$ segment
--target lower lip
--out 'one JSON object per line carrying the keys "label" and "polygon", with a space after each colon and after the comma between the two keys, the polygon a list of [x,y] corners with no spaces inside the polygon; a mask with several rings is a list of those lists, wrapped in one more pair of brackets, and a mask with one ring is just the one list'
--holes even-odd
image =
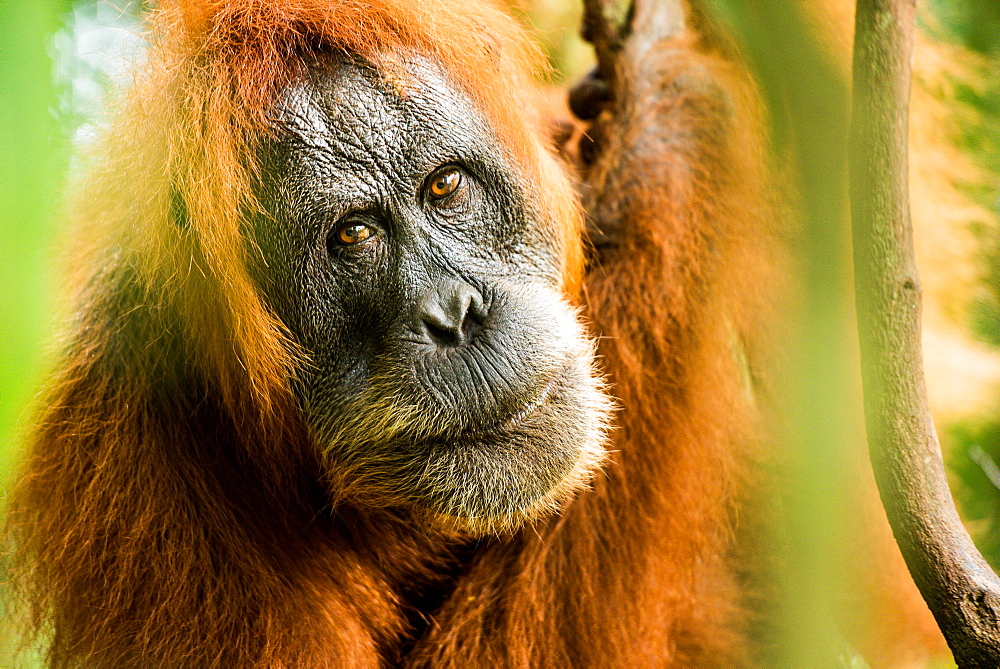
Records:
{"label": "lower lip", "polygon": [[555,390],[559,385],[559,376],[548,382],[534,400],[528,403],[516,412],[496,425],[496,430],[503,430],[513,428],[548,403]]}
{"label": "lower lip", "polygon": [[515,429],[522,423],[545,406],[550,403],[553,397],[564,383],[566,372],[562,370],[547,382],[533,400],[525,404],[515,412],[500,420],[486,426],[473,428],[458,435],[458,441],[469,439],[474,440],[491,440],[503,432]]}

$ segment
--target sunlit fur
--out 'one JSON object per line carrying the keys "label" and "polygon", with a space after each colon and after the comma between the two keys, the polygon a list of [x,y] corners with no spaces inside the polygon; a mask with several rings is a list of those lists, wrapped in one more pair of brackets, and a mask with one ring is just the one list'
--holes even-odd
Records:
{"label": "sunlit fur", "polygon": [[[447,544],[410,518],[371,520],[348,505],[325,521],[314,518],[330,477],[300,419],[289,386],[296,369],[309,362],[264,303],[246,268],[256,251],[244,228],[247,212],[254,212],[255,150],[271,129],[272,106],[282,90],[304,73],[317,48],[348,51],[380,66],[381,54],[418,53],[439,63],[480,108],[524,178],[538,187],[538,211],[558,235],[565,299],[578,300],[583,262],[582,215],[569,181],[538,131],[533,77],[545,61],[519,25],[489,3],[394,0],[166,0],[150,21],[151,48],[130,90],[119,100],[105,139],[92,152],[66,227],[78,235],[70,272],[77,304],[61,358],[42,396],[32,446],[8,512],[8,537],[19,547],[12,563],[12,589],[25,639],[45,646],[52,664],[278,666],[371,665],[407,628],[392,584],[427,579],[448,556]],[[465,517],[462,507],[440,509],[433,523],[448,528],[501,531],[562,503],[585,482],[600,456],[600,420],[590,427],[577,467],[533,505],[495,518]],[[578,341],[581,364],[590,366],[589,343]],[[604,403],[595,386],[591,406]],[[401,415],[389,410],[389,425]],[[382,63],[390,77],[394,62]]]}
{"label": "sunlit fur", "polygon": [[[635,106],[618,109],[622,125],[588,175],[588,214],[619,241],[584,275],[580,204],[536,133],[530,79],[541,58],[514,22],[486,4],[464,0],[173,0],[152,19],[153,48],[85,179],[69,227],[78,231],[75,322],[48,386],[9,514],[16,619],[53,666],[424,667],[749,666],[754,658],[753,577],[762,557],[741,551],[762,517],[756,463],[768,457],[763,418],[773,390],[767,382],[776,270],[787,238],[770,197],[759,114],[747,76],[684,36],[647,52]],[[303,360],[246,275],[251,246],[241,225],[253,202],[253,148],[268,129],[268,105],[302,70],[301,54],[322,43],[378,62],[378,53],[419,52],[440,63],[481,107],[514,160],[534,180],[563,239],[564,291],[596,329],[598,358],[620,405],[608,463],[586,491],[569,500],[559,485],[531,511],[483,521],[443,507],[435,515],[436,526],[509,531],[453,550],[453,538],[406,517],[352,503],[366,494],[346,471],[330,473],[300,421],[288,382]],[[411,407],[384,403],[375,416],[344,430],[394,430],[418,420]],[[565,487],[580,485],[599,454],[588,447]],[[326,508],[331,476],[345,478],[345,498]],[[430,612],[408,610],[427,590],[441,597]],[[512,529],[555,503],[563,512]],[[570,341],[582,363],[590,365],[586,342]]]}

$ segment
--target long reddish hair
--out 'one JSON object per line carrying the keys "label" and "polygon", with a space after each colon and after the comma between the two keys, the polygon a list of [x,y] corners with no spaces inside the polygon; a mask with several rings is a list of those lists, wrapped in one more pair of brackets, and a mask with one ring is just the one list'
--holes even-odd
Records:
{"label": "long reddish hair", "polygon": [[9,505],[8,536],[17,548],[12,561],[13,600],[27,639],[38,639],[54,666],[85,661],[117,667],[135,664],[302,666],[375,664],[382,648],[403,635],[408,623],[390,584],[405,578],[420,581],[449,554],[423,535],[384,517],[368,532],[366,515],[341,506],[331,516],[318,455],[298,419],[288,382],[302,358],[250,279],[247,258],[256,251],[242,227],[246,211],[254,209],[255,150],[270,128],[271,106],[280,91],[303,74],[311,56],[321,50],[356,54],[389,71],[394,53],[420,52],[439,62],[482,109],[510,155],[541,188],[543,210],[556,219],[563,238],[565,289],[578,290],[582,266],[581,215],[569,182],[549,153],[531,105],[510,103],[533,93],[532,74],[545,62],[521,27],[489,3],[393,0],[181,0],[163,3],[149,18],[150,51],[94,156],[71,209],[79,239],[71,273],[77,307],[55,373],[46,386],[28,457]]}
{"label": "long reddish hair", "polygon": [[[672,95],[637,91],[602,159],[590,168],[588,212],[598,226],[614,224],[616,242],[584,276],[580,206],[564,174],[547,150],[532,104],[532,74],[543,61],[518,24],[489,4],[456,0],[179,0],[165,3],[151,17],[152,50],[95,159],[75,205],[73,227],[80,230],[75,320],[45,394],[26,463],[9,508],[13,597],[26,640],[40,644],[53,666],[377,666],[404,662],[416,666],[744,666],[750,662],[751,591],[732,556],[754,519],[755,467],[768,388],[761,382],[775,250],[782,247],[763,185],[767,177],[751,88],[741,72],[683,38],[650,51],[647,85],[686,81]],[[470,542],[425,531],[383,510],[376,513],[330,499],[323,468],[296,412],[288,382],[302,358],[248,276],[248,258],[256,251],[244,233],[243,218],[254,207],[254,149],[269,129],[270,104],[317,50],[342,50],[392,70],[387,54],[414,50],[437,60],[482,109],[512,159],[534,180],[563,236],[564,289],[584,297],[621,410],[607,471],[559,515],[503,537]],[[646,142],[651,127],[674,143]],[[615,162],[625,154],[638,175]]]}

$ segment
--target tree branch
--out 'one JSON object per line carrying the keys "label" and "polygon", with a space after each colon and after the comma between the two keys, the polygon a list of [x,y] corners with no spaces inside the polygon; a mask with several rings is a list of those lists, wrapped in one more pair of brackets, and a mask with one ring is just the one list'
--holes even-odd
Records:
{"label": "tree branch", "polygon": [[994,666],[1000,656],[1000,581],[978,552],[957,515],[946,480],[941,454],[926,398],[920,346],[920,289],[913,254],[907,183],[907,118],[915,0],[858,0],[856,23],[852,131],[851,194],[858,315],[867,426],[871,459],[883,504],[907,565],[946,638],[960,666]]}

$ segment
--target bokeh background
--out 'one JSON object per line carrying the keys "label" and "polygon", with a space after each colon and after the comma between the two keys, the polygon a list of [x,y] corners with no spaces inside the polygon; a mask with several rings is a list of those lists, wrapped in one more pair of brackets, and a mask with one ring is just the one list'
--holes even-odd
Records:
{"label": "bokeh background", "polygon": [[[1000,567],[1000,0],[925,0],[920,9],[911,110],[911,193],[917,257],[925,290],[924,345],[928,390],[959,508],[981,550],[995,567]],[[134,0],[0,0],[0,490],[9,486],[34,393],[42,379],[68,306],[60,304],[59,277],[65,250],[61,247],[60,194],[79,163],[73,157],[93,134],[116,87],[127,84],[130,64],[141,61],[142,38],[138,31],[145,4]],[[551,59],[553,69],[544,76],[553,87],[575,80],[590,68],[593,56],[578,36],[581,3],[576,0],[511,0],[513,8],[533,27]],[[823,15],[824,30],[845,69],[849,63],[852,15],[846,10]]]}

